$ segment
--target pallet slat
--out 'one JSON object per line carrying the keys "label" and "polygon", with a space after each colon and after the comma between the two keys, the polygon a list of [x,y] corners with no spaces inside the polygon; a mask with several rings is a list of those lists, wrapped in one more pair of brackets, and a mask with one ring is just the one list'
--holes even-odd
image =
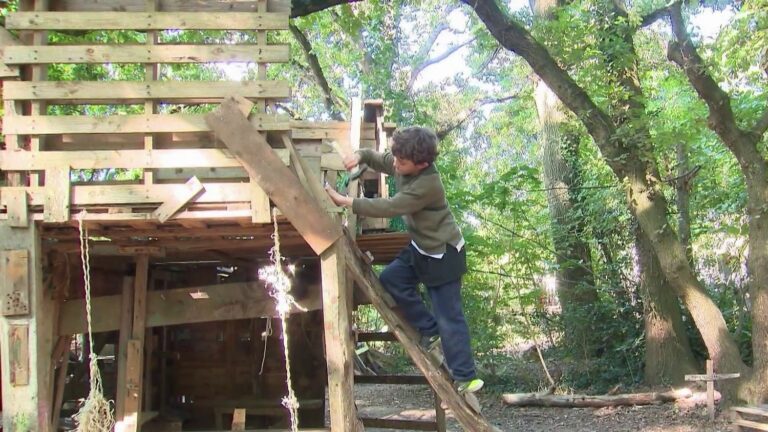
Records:
{"label": "pallet slat", "polygon": [[[8,171],[43,170],[52,167],[60,166],[65,163],[73,169],[96,169],[117,168],[132,169],[143,168],[150,169],[173,168],[197,168],[201,167],[214,168],[243,167],[238,161],[227,149],[182,149],[160,150],[127,150],[105,151],[46,151],[38,152],[16,151],[0,151],[0,170]],[[287,165],[288,161],[288,152],[284,149],[273,149],[279,158]]]}
{"label": "pallet slat", "polygon": [[289,45],[270,45],[266,46],[253,44],[223,45],[129,45],[84,45],[72,46],[56,45],[28,47],[22,46],[7,46],[0,50],[0,62],[7,64],[45,64],[60,63],[64,64],[85,63],[101,64],[106,63],[187,63],[232,62],[277,63],[287,62],[290,58]]}
{"label": "pallet slat", "polygon": [[[121,115],[97,117],[87,116],[7,116],[3,118],[3,133],[7,135],[42,135],[87,133],[88,134],[145,133],[192,132],[205,132],[210,130],[204,119],[204,115],[188,114],[151,114],[147,115]],[[253,126],[262,131],[285,131],[290,129],[290,124],[286,116],[259,115],[261,116],[251,116],[250,121]]]}
{"label": "pallet slat", "polygon": [[269,80],[236,82],[220,81],[197,81],[185,82],[161,81],[140,82],[122,81],[5,81],[3,88],[3,99],[8,100],[45,100],[51,103],[98,103],[130,104],[141,103],[147,100],[173,102],[219,103],[224,98],[236,94],[246,98],[263,98],[284,99],[290,97],[290,88],[288,82]]}
{"label": "pallet slat", "polygon": [[192,30],[288,30],[288,17],[285,13],[213,12],[13,12],[6,19],[6,28],[20,30],[162,30],[167,29]]}
{"label": "pallet slat", "polygon": [[[182,12],[184,11],[219,12],[256,12],[258,8],[258,0],[239,0],[234,2],[217,0],[158,0],[157,10]],[[51,10],[62,11],[114,11],[115,3],[93,0],[51,0]],[[274,12],[290,13],[292,5],[290,0],[267,0],[267,11]],[[122,11],[142,12],[146,10],[145,0],[121,0],[119,6]]]}
{"label": "pallet slat", "polygon": [[733,421],[733,424],[741,427],[745,427],[761,431],[768,431],[768,424],[764,424],[753,421],[746,420],[742,419],[737,419]]}

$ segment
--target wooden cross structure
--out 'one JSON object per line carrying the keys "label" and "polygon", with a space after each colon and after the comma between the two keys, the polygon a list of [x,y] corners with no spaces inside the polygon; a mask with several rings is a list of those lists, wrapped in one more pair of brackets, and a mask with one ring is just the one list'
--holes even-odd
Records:
{"label": "wooden cross structure", "polygon": [[706,374],[685,374],[685,381],[706,381],[707,391],[707,406],[710,420],[715,420],[715,408],[714,385],[714,381],[739,378],[741,373],[735,373],[715,374],[713,361],[711,359],[707,359],[706,364]]}

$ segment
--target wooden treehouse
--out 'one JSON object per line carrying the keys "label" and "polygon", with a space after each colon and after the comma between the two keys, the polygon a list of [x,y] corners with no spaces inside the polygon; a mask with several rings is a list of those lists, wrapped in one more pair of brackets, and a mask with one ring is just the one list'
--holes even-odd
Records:
{"label": "wooden treehouse", "polygon": [[[387,233],[388,221],[346,217],[329,202],[322,189],[323,181],[335,183],[343,169],[337,148],[384,148],[393,125],[384,124],[382,101],[354,102],[349,122],[294,121],[274,108],[290,96],[290,83],[266,79],[268,64],[289,61],[289,47],[270,43],[269,32],[289,29],[289,0],[218,1],[21,0],[18,12],[9,13],[0,31],[4,149],[0,151],[0,347],[3,430],[57,431],[61,418],[77,409],[77,401],[89,394],[88,347],[92,343],[99,359],[106,397],[114,400],[119,430],[224,430],[245,411],[249,429],[286,428],[289,423],[281,399],[286,393],[286,369],[275,302],[259,278],[259,269],[269,264],[276,218],[282,254],[295,269],[291,292],[297,302],[288,321],[290,363],[302,430],[363,430],[354,405],[351,309],[368,301],[378,309],[429,382],[468,430],[493,430],[457,396],[444,370],[435,368],[412,340],[412,332],[394,312],[361,250],[370,251],[377,262],[389,262],[408,240],[403,233]],[[143,66],[144,80],[65,81],[48,79],[51,64],[75,64],[87,67],[131,64]],[[170,66],[204,67],[233,62],[257,64],[254,79],[239,81],[181,81],[166,72]],[[95,32],[127,31],[144,35],[144,44],[79,44],[51,45],[51,32]],[[219,30],[248,33],[256,43],[188,44],[171,37],[179,31]],[[360,182],[349,185],[350,193],[387,197],[385,178],[367,172]],[[131,107],[130,114],[86,115],[91,106]],[[89,341],[85,307],[90,304],[93,339]],[[128,171],[139,175],[123,179],[107,174]],[[88,233],[87,249],[81,245],[81,230]]]}

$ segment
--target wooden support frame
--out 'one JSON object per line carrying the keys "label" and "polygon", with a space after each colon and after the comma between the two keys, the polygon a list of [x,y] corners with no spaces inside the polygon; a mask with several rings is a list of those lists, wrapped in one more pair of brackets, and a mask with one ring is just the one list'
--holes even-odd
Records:
{"label": "wooden support frame", "polygon": [[299,232],[317,254],[322,253],[342,235],[340,227],[333,221],[312,196],[295,181],[296,177],[277,158],[267,142],[253,127],[238,109],[237,102],[233,99],[226,99],[216,111],[207,115],[206,120],[210,127],[240,160],[252,177]]}
{"label": "wooden support frame", "polygon": [[362,431],[364,427],[358,418],[354,400],[354,374],[352,360],[354,349],[351,327],[351,287],[347,283],[346,273],[345,250],[341,239],[321,254],[321,266],[323,289],[323,310],[325,334],[325,348],[328,373],[328,396],[331,415],[331,430]]}
{"label": "wooden support frame", "polygon": [[126,372],[125,387],[116,391],[125,393],[122,432],[137,432],[141,423],[143,384],[144,346],[146,315],[146,303],[149,266],[149,255],[138,255],[136,259],[136,267],[134,281],[131,339],[127,341],[126,358]]}
{"label": "wooden support frame", "polygon": [[[19,425],[25,424],[31,430],[49,432],[51,425],[53,390],[52,353],[54,349],[55,313],[56,305],[52,290],[44,289],[42,273],[42,259],[38,225],[32,224],[27,228],[12,228],[6,222],[0,221],[0,250],[22,250],[27,252],[29,257],[28,275],[30,310],[26,315],[10,317],[0,317],[0,360],[2,364],[3,430],[19,430]],[[15,368],[10,365],[14,357],[27,359],[28,369],[28,379],[26,384],[16,378],[16,386],[12,385],[11,373]],[[23,341],[21,328],[26,328],[26,348]],[[22,350],[12,355],[12,348]],[[10,335],[14,335],[15,341],[11,341]]]}

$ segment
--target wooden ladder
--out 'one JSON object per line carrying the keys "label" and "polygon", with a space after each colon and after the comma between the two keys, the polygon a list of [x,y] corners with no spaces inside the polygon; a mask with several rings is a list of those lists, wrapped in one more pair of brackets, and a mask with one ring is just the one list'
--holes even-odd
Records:
{"label": "wooden ladder", "polygon": [[457,421],[468,431],[477,432],[495,432],[500,430],[488,422],[483,416],[472,409],[463,396],[458,393],[448,372],[443,368],[434,364],[429,354],[418,345],[419,334],[393,309],[396,305],[394,300],[381,285],[377,276],[373,271],[366,256],[359,249],[348,231],[344,229],[344,235],[340,244],[344,254],[346,265],[357,287],[377,310],[397,339],[431,386],[434,391],[452,412]]}
{"label": "wooden ladder", "polygon": [[[442,407],[442,401],[437,393],[433,390],[435,413],[435,420],[415,420],[360,417],[365,427],[386,428],[400,430],[412,430],[446,432],[446,426],[445,411]],[[355,375],[355,384],[424,385],[429,385],[429,381],[422,375]],[[377,341],[390,342],[397,342],[395,335],[389,332],[360,332],[356,334],[357,342],[373,342]]]}

